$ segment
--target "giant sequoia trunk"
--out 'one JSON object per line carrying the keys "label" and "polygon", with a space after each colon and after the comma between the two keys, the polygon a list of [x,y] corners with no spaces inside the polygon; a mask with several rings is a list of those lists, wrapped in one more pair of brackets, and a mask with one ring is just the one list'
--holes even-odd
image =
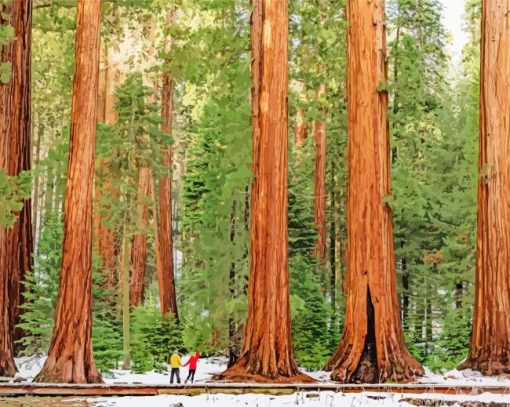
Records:
{"label": "giant sequoia trunk", "polygon": [[151,183],[152,173],[151,169],[147,167],[140,168],[138,193],[137,212],[138,231],[134,236],[132,241],[131,260],[130,302],[130,306],[137,306],[141,305],[143,298],[145,270],[146,270],[147,238],[148,214],[149,210],[147,201],[151,195]]}
{"label": "giant sequoia trunk", "polygon": [[[322,109],[322,117],[314,121],[313,127],[313,131],[315,142],[315,163],[314,186],[314,222],[317,233],[317,239],[315,249],[315,254],[319,260],[321,266],[324,266],[326,254],[326,124],[325,109]],[[319,100],[325,96],[326,86],[322,83],[317,92],[317,97]]]}
{"label": "giant sequoia trunk", "polygon": [[[14,376],[16,372],[16,368],[14,360],[11,326],[10,322],[9,279],[7,252],[8,248],[8,232],[6,228],[0,227],[0,376]],[[5,84],[0,81],[0,135],[8,135],[11,123],[12,89],[12,82]],[[9,137],[0,137],[0,171],[7,172],[9,151],[8,145]],[[13,43],[1,47],[0,63],[12,63],[12,59]],[[5,17],[10,18],[10,11],[5,4],[0,7],[0,24],[6,24],[11,21],[2,19]]]}
{"label": "giant sequoia trunk", "polygon": [[349,134],[348,153],[348,278],[346,316],[344,330],[338,349],[325,367],[332,371],[332,379],[342,382],[368,382],[407,381],[423,373],[423,368],[413,358],[405,347],[398,307],[391,210],[384,202],[384,198],[390,194],[389,134],[387,116],[388,99],[386,90],[381,88],[386,82],[387,69],[386,62],[385,15],[382,0],[348,0],[349,33],[348,46],[348,127]]}
{"label": "giant sequoia trunk", "polygon": [[[9,138],[9,147],[8,174],[12,176],[19,176],[22,171],[27,171],[31,169],[31,94],[30,90],[31,80],[31,40],[32,18],[32,0],[13,0],[12,5],[12,23],[14,27],[15,38],[13,50],[11,85],[11,97],[12,97]],[[14,225],[8,232],[8,250],[7,257],[9,274],[10,322],[15,342],[23,336],[23,331],[15,326],[20,322],[20,312],[23,299],[23,285],[21,284],[32,267],[33,240],[31,200],[30,198],[23,202],[23,206]]]}
{"label": "giant sequoia trunk", "polygon": [[479,177],[478,198],[478,224],[475,304],[472,336],[468,359],[459,367],[463,369],[470,368],[491,375],[510,373],[510,208],[508,204],[510,197],[510,161],[509,157],[510,129],[510,31],[507,0],[484,0],[482,4],[481,79],[480,110]]}
{"label": "giant sequoia trunk", "polygon": [[35,380],[39,382],[96,383],[101,381],[101,376],[96,368],[93,356],[91,339],[92,321],[91,311],[92,289],[92,199],[95,151],[97,100],[99,68],[100,26],[100,0],[79,0],[77,10],[75,66],[71,115],[71,132],[64,214],[64,235],[62,264],[55,325],[47,360]]}
{"label": "giant sequoia trunk", "polygon": [[[173,254],[172,217],[172,150],[171,146],[166,146],[162,164],[166,172],[159,180],[159,222],[158,243],[156,247],[157,263],[157,269],[161,312],[163,316],[171,314],[178,319],[178,314],[175,285]],[[164,72],[162,80],[162,117],[163,123],[162,130],[170,136],[172,130],[173,102],[173,78],[169,72]],[[174,21],[170,12],[168,18],[169,22]],[[170,45],[171,43],[167,43],[167,52]]]}
{"label": "giant sequoia trunk", "polygon": [[217,378],[231,381],[304,381],[311,380],[299,372],[292,356],[289,292],[287,224],[287,86],[288,1],[253,0],[251,36],[252,52],[252,72],[253,180],[251,198],[250,274],[248,298],[248,319],[245,329],[241,356],[234,365]]}

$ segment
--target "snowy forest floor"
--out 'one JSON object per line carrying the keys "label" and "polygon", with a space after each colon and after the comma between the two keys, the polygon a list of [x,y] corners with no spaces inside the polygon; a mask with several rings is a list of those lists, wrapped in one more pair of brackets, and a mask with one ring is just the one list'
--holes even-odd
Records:
{"label": "snowy forest floor", "polygon": [[[57,406],[80,406],[103,407],[110,406],[203,407],[213,406],[217,407],[244,406],[267,407],[302,406],[331,407],[338,406],[362,407],[389,406],[453,406],[472,407],[492,406],[490,407],[510,406],[510,396],[485,393],[476,395],[407,394],[373,393],[367,392],[356,394],[350,394],[327,392],[300,393],[292,395],[279,396],[255,394],[236,395],[220,394],[208,394],[191,397],[183,396],[118,397],[52,400],[46,399],[0,399],[0,406],[32,406],[36,407],[48,405]],[[510,378],[501,378],[485,377],[476,372],[455,370],[442,374],[435,374],[427,371],[427,375],[416,382],[420,383],[449,385],[453,387],[465,385],[487,385],[510,386]],[[139,384],[160,385],[169,384],[169,373],[155,372],[137,374],[120,370],[114,370],[103,377],[106,384]],[[222,372],[226,367],[226,359],[218,357],[200,359],[196,376],[195,384],[208,381],[212,375]],[[33,356],[16,359],[19,371],[17,376],[30,381],[38,373],[44,362],[44,357]],[[306,372],[319,381],[325,383],[330,382],[328,372]],[[188,369],[184,367],[181,371],[182,381],[187,375]]]}

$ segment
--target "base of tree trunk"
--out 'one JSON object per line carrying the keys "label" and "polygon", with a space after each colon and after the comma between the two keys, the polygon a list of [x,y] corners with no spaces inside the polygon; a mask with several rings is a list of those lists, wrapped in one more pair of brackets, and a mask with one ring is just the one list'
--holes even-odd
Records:
{"label": "base of tree trunk", "polygon": [[459,365],[458,370],[464,370],[469,369],[480,372],[484,375],[493,376],[510,374],[510,350],[502,352],[498,355],[494,355],[484,354],[478,357],[473,357],[469,356],[466,360]]}
{"label": "base of tree trunk", "polygon": [[17,371],[17,368],[12,357],[5,357],[5,355],[1,354],[0,355],[0,376],[5,377],[14,377]]}
{"label": "base of tree trunk", "polygon": [[291,383],[315,383],[314,379],[302,373],[294,366],[290,368],[290,372],[274,371],[272,372],[264,371],[261,366],[251,363],[249,357],[245,355],[239,358],[232,367],[230,367],[224,372],[213,377],[214,381],[238,382],[259,383],[280,383],[284,384]]}
{"label": "base of tree trunk", "polygon": [[345,331],[337,350],[323,370],[332,371],[331,379],[343,383],[368,383],[372,384],[390,382],[404,383],[413,381],[424,374],[424,369],[413,357],[405,347],[403,340],[399,340],[399,334],[386,337],[384,341],[378,342],[387,344],[384,353],[378,356],[377,342],[376,338],[377,332],[376,326],[375,311],[369,289],[367,293],[367,320],[366,335],[363,343],[354,343],[352,328]]}
{"label": "base of tree trunk", "polygon": [[90,384],[103,383],[101,375],[95,366],[85,366],[80,363],[75,363],[71,360],[62,358],[59,362],[47,360],[40,373],[34,378],[33,382],[44,383],[53,383]]}

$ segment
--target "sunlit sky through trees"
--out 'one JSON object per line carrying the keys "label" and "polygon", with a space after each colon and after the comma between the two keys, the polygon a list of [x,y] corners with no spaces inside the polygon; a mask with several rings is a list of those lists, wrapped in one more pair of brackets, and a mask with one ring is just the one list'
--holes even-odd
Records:
{"label": "sunlit sky through trees", "polygon": [[451,33],[452,39],[449,45],[449,49],[455,63],[460,62],[461,51],[468,39],[467,33],[463,29],[463,19],[466,0],[440,0],[443,4],[443,21],[447,30]]}

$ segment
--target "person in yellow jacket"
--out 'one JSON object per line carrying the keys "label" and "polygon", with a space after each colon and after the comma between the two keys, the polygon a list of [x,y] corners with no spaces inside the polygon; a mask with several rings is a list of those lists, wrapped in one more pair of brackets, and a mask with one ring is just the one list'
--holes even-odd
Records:
{"label": "person in yellow jacket", "polygon": [[170,384],[173,384],[174,378],[175,376],[178,385],[181,383],[180,378],[180,367],[182,367],[182,363],[180,355],[179,355],[177,350],[175,350],[171,356],[169,360],[170,368],[171,366]]}

